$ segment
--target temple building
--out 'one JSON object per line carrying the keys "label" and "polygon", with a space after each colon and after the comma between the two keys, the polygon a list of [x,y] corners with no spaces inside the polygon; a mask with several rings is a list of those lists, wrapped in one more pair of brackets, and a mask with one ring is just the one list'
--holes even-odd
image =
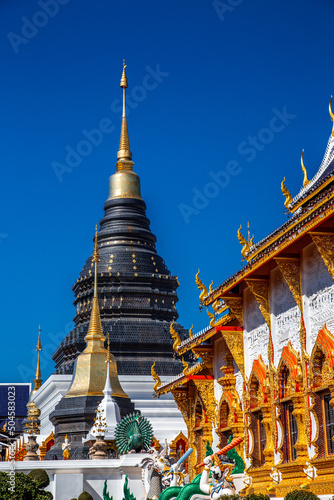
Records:
{"label": "temple building", "polygon": [[[334,124],[320,168],[309,181],[302,154],[301,162],[304,178],[300,192],[293,198],[286,187],[284,178],[281,186],[289,219],[256,245],[252,237],[244,238],[241,226],[238,231],[238,238],[242,246],[241,253],[246,262],[243,268],[214,289],[205,287],[197,273],[196,281],[200,291],[200,303],[206,308],[209,318],[209,327],[176,343],[175,352],[181,357],[191,351],[198,359],[191,367],[184,362],[184,369],[179,375],[166,382],[159,381],[159,372],[154,373],[157,395],[172,394],[182,414],[188,430],[188,446],[196,449],[191,458],[191,477],[197,475],[196,466],[205,456],[207,439],[212,446],[223,447],[231,435],[243,438],[243,443],[236,448],[249,477],[244,491],[271,494],[280,498],[296,488],[308,489],[317,494],[332,494],[334,487],[334,314],[333,310],[334,293]],[[330,105],[330,117],[334,120]]]}

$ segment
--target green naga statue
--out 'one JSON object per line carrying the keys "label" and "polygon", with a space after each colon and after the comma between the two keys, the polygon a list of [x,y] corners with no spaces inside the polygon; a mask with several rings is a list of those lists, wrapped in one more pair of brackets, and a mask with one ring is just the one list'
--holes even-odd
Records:
{"label": "green naga statue", "polygon": [[[235,466],[231,473],[234,474],[239,474],[243,473],[245,468],[245,464],[243,460],[234,448],[230,449],[227,453],[228,458],[234,461],[235,465]],[[234,435],[231,434],[228,439],[228,444],[230,444]]]}
{"label": "green naga statue", "polygon": [[[124,495],[123,500],[136,500],[136,499],[132,493],[130,491],[128,487],[128,476],[126,475],[123,489]],[[107,481],[106,479],[104,483],[103,494],[103,500],[113,500],[113,496],[109,496],[109,494],[107,490]]]}
{"label": "green naga statue", "polygon": [[128,415],[127,415],[120,421],[115,430],[115,434],[116,444],[120,454],[125,454],[131,452],[139,452],[143,450],[147,451],[151,446],[153,435],[153,430],[149,421],[139,413],[133,413]]}

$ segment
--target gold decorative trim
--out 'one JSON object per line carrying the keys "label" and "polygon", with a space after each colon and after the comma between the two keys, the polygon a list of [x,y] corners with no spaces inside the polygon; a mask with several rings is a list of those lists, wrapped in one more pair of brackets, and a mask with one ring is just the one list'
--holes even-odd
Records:
{"label": "gold decorative trim", "polygon": [[244,377],[244,335],[243,331],[228,331],[220,330],[223,337],[241,373]]}
{"label": "gold decorative trim", "polygon": [[270,308],[269,295],[269,279],[264,279],[250,278],[246,279],[246,283],[257,301],[259,305],[260,310],[270,330],[271,330]]}

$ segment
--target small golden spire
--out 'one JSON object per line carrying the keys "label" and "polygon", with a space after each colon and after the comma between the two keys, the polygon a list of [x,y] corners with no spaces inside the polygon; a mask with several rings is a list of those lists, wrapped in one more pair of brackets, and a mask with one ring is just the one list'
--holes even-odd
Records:
{"label": "small golden spire", "polygon": [[332,121],[333,123],[332,132],[331,134],[333,138],[334,136],[334,115],[332,111],[331,104],[333,96],[331,96],[329,104],[329,113]]}
{"label": "small golden spire", "polygon": [[132,171],[133,162],[132,161],[132,153],[130,147],[128,131],[126,113],[126,88],[128,88],[128,82],[125,70],[126,66],[125,64],[125,60],[123,60],[123,70],[121,79],[120,86],[123,90],[123,107],[122,120],[120,140],[119,149],[117,155],[117,161],[116,165],[117,169],[117,172],[124,171],[122,170]]}
{"label": "small golden spire", "polygon": [[108,331],[107,344],[107,350],[106,363],[110,363],[111,362],[110,349],[110,340],[109,333]]}
{"label": "small golden spire", "polygon": [[94,241],[94,248],[93,252],[92,261],[95,265],[94,280],[94,292],[92,308],[90,322],[87,335],[86,334],[85,341],[87,342],[87,346],[85,350],[94,350],[94,346],[100,345],[101,342],[105,340],[103,333],[100,316],[98,300],[97,291],[97,264],[100,260],[99,252],[98,248],[97,225],[96,226],[96,231]]}
{"label": "small golden spire", "polygon": [[301,164],[304,175],[303,186],[304,189],[309,183],[309,181],[307,176],[307,172],[303,161],[304,149],[302,150],[301,159]]}
{"label": "small golden spire", "polygon": [[285,198],[284,206],[289,210],[289,206],[291,203],[293,199],[292,196],[288,190],[285,185],[285,176],[281,184],[281,190]]}
{"label": "small golden spire", "polygon": [[40,324],[39,326],[38,340],[37,344],[36,349],[38,353],[37,364],[36,372],[35,377],[33,391],[32,389],[31,395],[35,394],[41,386],[42,384],[41,374],[40,363],[40,352],[42,349],[40,334],[42,330],[41,329]]}

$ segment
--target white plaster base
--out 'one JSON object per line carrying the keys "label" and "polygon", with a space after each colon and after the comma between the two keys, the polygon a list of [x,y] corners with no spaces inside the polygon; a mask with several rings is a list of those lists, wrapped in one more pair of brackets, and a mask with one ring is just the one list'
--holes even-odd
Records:
{"label": "white plaster base", "polygon": [[[100,460],[70,460],[66,461],[62,460],[57,461],[15,462],[15,472],[22,472],[26,473],[35,468],[43,468],[48,474],[50,478],[50,484],[45,490],[52,492],[54,500],[69,500],[72,498],[77,498],[84,490],[91,494],[94,500],[102,500],[104,483],[107,478],[108,493],[116,500],[120,500],[124,497],[123,490],[125,475],[128,475],[128,486],[131,493],[135,496],[136,500],[145,500],[145,494],[144,487],[141,480],[141,468],[137,466],[143,458],[148,457],[148,454],[138,454],[123,455],[120,459]],[[12,465],[10,462],[0,462],[0,470],[8,473]]]}

